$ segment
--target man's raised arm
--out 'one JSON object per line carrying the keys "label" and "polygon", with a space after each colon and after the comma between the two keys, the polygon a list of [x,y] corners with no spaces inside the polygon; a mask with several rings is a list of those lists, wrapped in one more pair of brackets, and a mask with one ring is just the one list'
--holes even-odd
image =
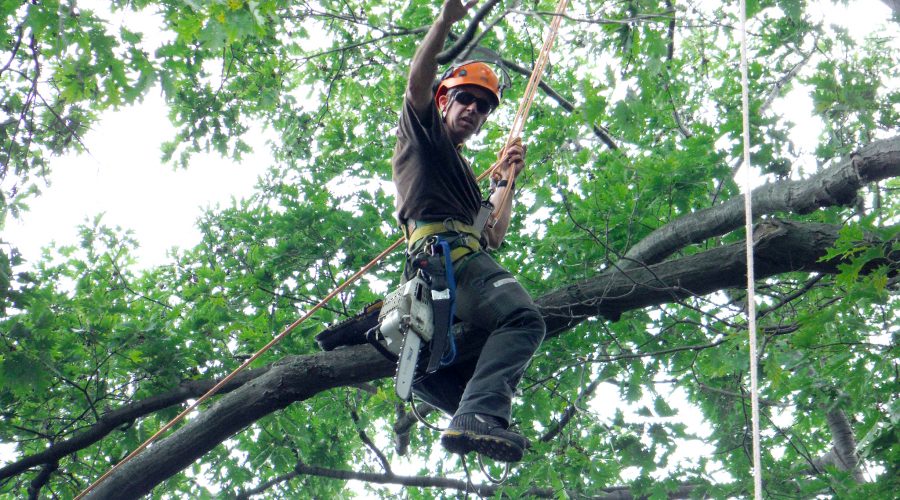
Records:
{"label": "man's raised arm", "polygon": [[406,97],[420,117],[424,114],[433,98],[432,89],[432,83],[436,75],[438,64],[436,60],[437,54],[441,51],[453,24],[465,17],[467,13],[479,0],[474,0],[464,3],[460,0],[446,0],[441,11],[418,48],[412,60],[409,73]]}

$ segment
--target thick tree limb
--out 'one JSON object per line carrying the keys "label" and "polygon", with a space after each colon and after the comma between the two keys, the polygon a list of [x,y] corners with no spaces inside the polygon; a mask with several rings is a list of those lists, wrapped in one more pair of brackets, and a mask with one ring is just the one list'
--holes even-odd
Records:
{"label": "thick tree limb", "polygon": [[265,373],[225,396],[165,439],[156,443],[134,459],[124,465],[89,494],[87,498],[137,498],[150,492],[154,486],[186,467],[223,441],[257,420],[296,401],[301,401],[330,388],[369,381],[392,375],[394,365],[368,345],[306,356],[289,356],[276,363]]}
{"label": "thick tree limb", "polygon": [[[27,457],[0,468],[0,480],[17,475],[37,465],[54,463],[61,458],[85,448],[97,442],[119,427],[130,423],[139,418],[168,407],[182,403],[189,399],[198,397],[205,393],[217,383],[217,380],[208,380],[187,381],[172,390],[129,404],[105,414],[93,425],[71,438],[54,444],[41,452]],[[269,367],[264,367],[243,372],[221,389],[220,393],[227,393],[268,371]]]}
{"label": "thick tree limb", "polygon": [[[651,266],[622,270],[613,270],[596,277],[587,279],[541,297],[538,303],[542,308],[549,335],[560,333],[591,317],[600,316],[614,320],[625,311],[676,301],[693,295],[704,295],[723,289],[743,287],[746,277],[746,268],[744,244],[738,243]],[[836,241],[839,228],[832,225],[811,223],[805,224],[782,221],[770,221],[757,226],[755,230],[755,266],[757,279],[794,271],[837,273],[837,262],[818,262]]]}
{"label": "thick tree limb", "polygon": [[[779,212],[789,212],[804,214],[826,206],[842,205],[847,206],[854,204],[859,189],[865,184],[900,175],[900,136],[872,143],[845,159],[805,180],[783,181],[762,186],[754,190],[752,197],[753,213],[757,216]],[[736,197],[717,206],[682,216],[653,232],[629,249],[620,265],[624,267],[634,267],[641,263],[650,264],[658,262],[685,246],[728,233],[743,225],[743,197]]]}
{"label": "thick tree limb", "polygon": [[[225,396],[210,408],[118,470],[92,492],[90,498],[133,498],[146,494],[156,485],[181,470],[219,444],[263,416],[331,388],[370,381],[392,375],[394,366],[369,345],[359,345],[311,355],[286,357],[265,373]],[[680,259],[622,273],[606,273],[543,296],[536,301],[544,313],[549,336],[558,335],[592,316],[617,317],[628,310],[666,303],[678,298],[709,293],[724,288],[742,286],[745,280],[744,245],[740,243]],[[840,228],[832,225],[774,222],[763,225],[756,231],[757,241],[756,271],[759,279],[791,271],[835,272],[837,262],[818,262],[836,239]],[[462,361],[474,355],[485,339],[475,331],[462,331],[458,360]]]}
{"label": "thick tree limb", "polygon": [[[217,444],[262,416],[328,388],[370,381],[388,375],[391,371],[389,364],[368,347],[355,347],[308,357],[286,358],[269,372],[227,396],[197,419],[191,422],[111,477],[97,492],[96,497],[126,491],[139,495],[187,465]],[[537,301],[545,316],[549,336],[558,335],[588,318],[598,316],[615,319],[625,311],[669,302],[693,295],[704,295],[721,289],[744,286],[745,273],[743,244],[736,244],[648,267],[609,271],[541,297]],[[844,161],[805,181],[785,181],[762,187],[753,194],[758,209],[807,212],[821,206],[848,203],[864,183],[900,175],[900,137],[873,143]],[[769,222],[756,229],[757,275],[760,279],[786,272],[798,271],[835,273],[835,263],[818,261],[837,238],[837,228],[829,225]],[[730,203],[683,217],[691,223],[682,224],[679,219],[669,225],[678,229],[662,231],[683,244],[711,236],[701,230],[704,223],[715,225],[717,235],[741,224],[742,210],[735,221],[730,211],[722,209]],[[672,240],[656,234],[646,239],[641,250],[631,254],[656,259],[672,251]],[[481,345],[472,339],[461,346],[474,353]],[[298,384],[303,390],[293,388],[292,383]],[[646,243],[655,237],[655,244]],[[46,463],[49,459],[31,464]]]}

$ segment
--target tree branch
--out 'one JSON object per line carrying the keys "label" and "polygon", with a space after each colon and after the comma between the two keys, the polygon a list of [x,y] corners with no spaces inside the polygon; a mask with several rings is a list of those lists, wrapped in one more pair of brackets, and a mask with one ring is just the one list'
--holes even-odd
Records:
{"label": "tree branch", "polygon": [[[737,393],[739,392],[730,391],[705,384],[697,380],[697,386],[702,390],[715,393],[734,398],[737,398],[745,400],[749,399],[748,395],[744,392]],[[760,399],[759,401],[762,406],[772,406],[784,408],[789,406],[789,404],[765,399]]]}
{"label": "tree branch", "polygon": [[[405,404],[398,405],[398,417],[392,427],[395,434],[395,450],[397,454],[403,456],[407,454],[410,438],[410,431],[418,422],[418,420],[412,411],[408,412],[403,411]],[[438,410],[432,406],[424,402],[416,406],[416,410],[423,419],[431,413]]]}
{"label": "tree branch", "polygon": [[376,456],[383,468],[386,474],[392,474],[390,462],[380,449],[375,444],[368,436],[360,421],[359,416],[355,409],[350,409],[350,416],[357,428],[358,435],[363,442]]}
{"label": "tree branch", "polygon": [[[746,279],[746,258],[744,243],[736,243],[663,263],[620,271],[613,269],[545,295],[537,301],[542,310],[549,335],[567,330],[590,317],[600,316],[614,320],[625,311],[671,302],[685,297],[705,295],[722,289],[743,287]],[[758,225],[754,231],[755,265],[758,279],[793,271],[836,273],[838,261],[819,261],[838,238],[839,226],[811,223],[806,224],[773,220]]]}
{"label": "tree branch", "polygon": [[[330,388],[367,382],[393,374],[393,365],[370,346],[360,345],[312,355],[287,357],[275,364],[265,373],[222,398],[213,406],[115,472],[93,492],[92,498],[122,498],[122,491],[135,496],[142,495],[257,419]],[[610,270],[540,297],[535,301],[545,317],[549,338],[558,335],[591,317],[617,318],[626,311],[666,303],[685,297],[702,295],[726,288],[741,287],[745,282],[745,250],[742,242],[670,261],[621,272]],[[785,199],[769,202],[772,206],[809,207],[837,204],[856,195],[852,187],[900,173],[900,138],[869,145],[850,159],[851,166],[840,163],[825,180],[821,174],[804,182],[782,182],[766,187],[769,198],[781,192]],[[839,261],[819,261],[838,238],[839,226],[771,221],[756,227],[756,271],[759,279],[794,271],[836,273]],[[479,351],[484,336],[471,329],[460,328],[458,361],[469,359]],[[799,194],[810,193],[806,203],[797,202]]]}
{"label": "tree branch", "polygon": [[[182,382],[179,386],[171,390],[127,405],[102,415],[96,423],[72,438],[55,443],[39,453],[28,456],[0,468],[0,480],[17,475],[37,465],[53,463],[66,456],[72,454],[97,442],[119,427],[131,423],[136,419],[171,406],[182,403],[188,399],[198,397],[205,393],[217,383],[219,379]],[[244,371],[221,389],[220,393],[229,392],[268,371],[270,366]]]}
{"label": "tree branch", "polygon": [[539,442],[548,442],[556,438],[559,434],[571,420],[578,411],[578,405],[586,399],[592,396],[599,385],[605,379],[598,377],[584,388],[573,403],[566,408],[557,422],[551,426],[545,434],[539,438]]}
{"label": "tree branch", "polygon": [[[782,211],[805,214],[823,207],[836,205],[851,206],[856,200],[858,191],[863,185],[887,178],[900,175],[900,136],[875,142],[862,148],[857,152],[805,180],[782,181],[762,186],[754,190],[752,196],[752,207],[755,217]],[[635,266],[640,262],[650,264],[660,261],[685,246],[728,233],[744,224],[743,198],[738,196],[716,206],[681,216],[653,232],[629,249],[621,265],[626,268]]]}
{"label": "tree branch", "polygon": [[846,472],[851,472],[855,481],[859,483],[864,482],[864,478],[859,467],[860,460],[855,439],[853,430],[848,419],[843,411],[839,409],[834,409],[826,413],[826,420],[832,435],[833,449],[833,465],[839,470]]}
{"label": "tree branch", "polygon": [[765,114],[766,109],[767,111],[775,99],[779,96],[782,89],[786,85],[795,77],[811,58],[815,52],[815,48],[818,42],[818,37],[815,37],[813,44],[813,49],[808,53],[803,55],[803,59],[795,65],[781,78],[777,81],[768,95],[761,105],[757,113],[759,115]]}
{"label": "tree branch", "polygon": [[455,42],[452,46],[437,54],[436,59],[439,65],[447,64],[453,61],[459,54],[463,52],[468,44],[472,41],[480,23],[497,3],[499,3],[499,0],[490,0],[482,5],[475,14],[464,33]]}
{"label": "tree branch", "polygon": [[[500,492],[504,485],[486,484],[474,485],[466,481],[434,476],[404,476],[392,474],[380,474],[325,468],[298,463],[291,473],[285,474],[256,488],[241,493],[237,498],[241,500],[248,499],[253,495],[261,494],[276,484],[287,481],[301,475],[310,475],[341,480],[355,480],[379,484],[392,484],[409,487],[428,488],[438,488],[476,494],[482,497],[490,497]],[[600,500],[630,500],[636,498],[630,492],[630,486],[602,488],[603,495],[585,497]],[[551,488],[532,488],[520,493],[523,497],[536,498],[555,498],[560,493]],[[672,499],[687,498],[697,488],[697,484],[683,483],[667,496]],[[583,493],[575,492],[566,492],[579,498],[585,498]]]}
{"label": "tree branch", "polygon": [[804,285],[788,295],[781,298],[778,303],[760,309],[758,317],[761,318],[779,309],[799,297],[806,294],[810,290],[827,275],[822,274],[813,276],[803,284]]}
{"label": "tree branch", "polygon": [[670,7],[670,3],[667,1],[667,10],[658,13],[640,14],[633,16],[613,19],[599,16],[591,18],[585,18],[577,17],[564,13],[558,14],[554,11],[528,11],[517,9],[511,9],[510,12],[525,15],[534,15],[552,17],[558,16],[568,20],[580,23],[606,25],[627,25],[629,26],[644,22],[663,22],[667,21],[674,22],[672,19],[675,13],[674,9]]}
{"label": "tree branch", "polygon": [[16,34],[16,40],[13,44],[10,55],[10,58],[4,66],[0,70],[0,76],[4,72],[10,68],[15,59],[19,49],[20,49],[24,33],[23,26],[24,22],[16,26],[14,30]]}
{"label": "tree branch", "polygon": [[32,480],[28,488],[29,500],[38,500],[40,497],[40,491],[49,480],[52,475],[58,468],[58,462],[54,461],[44,466],[40,472],[34,480]]}
{"label": "tree branch", "polygon": [[[490,59],[505,67],[509,68],[526,77],[530,77],[531,70],[501,57],[496,52],[479,46],[478,51],[488,55]],[[571,113],[575,112],[575,106],[542,80],[538,87],[543,90],[545,94],[557,102],[562,108]],[[611,136],[608,129],[600,125],[594,124],[590,124],[595,135],[611,150],[619,150],[618,146]]]}

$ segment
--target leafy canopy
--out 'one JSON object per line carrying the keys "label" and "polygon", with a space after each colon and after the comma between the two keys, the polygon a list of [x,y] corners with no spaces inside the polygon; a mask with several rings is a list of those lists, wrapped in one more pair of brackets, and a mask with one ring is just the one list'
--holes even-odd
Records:
{"label": "leafy canopy", "polygon": [[[5,54],[0,69],[2,220],[16,216],[37,189],[53,155],[84,149],[79,138],[107,112],[138,102],[150,91],[161,91],[167,101],[174,135],[161,149],[161,159],[189,169],[193,154],[208,150],[239,159],[249,149],[243,138],[256,123],[277,131],[272,164],[253,196],[201,217],[202,243],[173,253],[170,265],[140,271],[133,265],[137,244],[126,229],[107,226],[99,216],[82,228],[79,240],[31,257],[0,249],[0,375],[0,442],[12,447],[11,464],[98,426],[111,411],[133,407],[186,385],[224,376],[394,239],[393,198],[389,186],[393,133],[409,60],[439,7],[434,1],[116,0],[106,9],[83,1],[0,2]],[[622,264],[622,255],[657,228],[740,195],[732,176],[739,163],[741,126],[735,3],[653,1],[598,2],[574,0],[525,131],[529,168],[518,184],[517,217],[498,258],[537,297]],[[540,489],[559,497],[597,494],[625,485],[633,495],[659,498],[684,487],[697,496],[747,496],[750,488],[745,295],[737,289],[584,322],[542,346],[521,386],[513,418],[536,445],[502,490],[511,497]],[[895,251],[872,240],[897,241],[897,181],[892,179],[862,190],[859,205],[777,216],[845,226],[827,258],[844,258],[840,274],[788,273],[760,282],[764,469],[768,496],[880,496],[896,489],[898,456]],[[893,132],[900,121],[897,38],[875,33],[860,43],[806,0],[749,1],[752,162],[769,181],[803,178],[819,165]],[[335,389],[264,417],[158,487],[154,496],[209,497],[258,489],[269,497],[332,497],[349,494],[343,482],[295,471],[298,464],[383,473],[383,464],[362,437],[371,437],[393,465],[415,474],[465,479],[456,461],[442,452],[430,430],[413,429],[408,459],[390,448],[397,408],[388,379],[370,385]],[[507,100],[466,154],[484,169],[499,148],[543,36],[551,2],[500,2],[486,15],[469,56],[502,59],[514,78]],[[0,493],[12,498],[33,490],[71,498],[180,411],[175,402],[136,415],[81,451],[29,467],[0,481]],[[316,352],[312,336],[325,325],[354,313],[395,284],[402,257],[397,254],[288,337],[255,366],[263,367],[283,355]],[[831,465],[806,474],[831,447],[835,431],[828,417],[838,410],[850,419],[869,482],[861,484]],[[792,99],[809,99],[823,130],[815,146],[796,144],[787,110]],[[680,247],[674,259],[743,239],[739,230]],[[455,490],[407,488],[409,498],[453,496]],[[366,495],[393,496],[391,491],[375,483],[361,485]],[[138,19],[155,23],[151,29],[136,29]]]}

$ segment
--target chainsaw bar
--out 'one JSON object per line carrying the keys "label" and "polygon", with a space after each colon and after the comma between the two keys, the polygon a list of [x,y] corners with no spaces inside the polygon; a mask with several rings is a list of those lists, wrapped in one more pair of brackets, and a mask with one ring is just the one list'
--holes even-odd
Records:
{"label": "chainsaw bar", "polygon": [[418,359],[422,344],[421,338],[413,331],[407,330],[402,343],[397,364],[397,369],[395,379],[395,389],[396,393],[401,400],[408,401],[411,396],[413,381],[418,363]]}

